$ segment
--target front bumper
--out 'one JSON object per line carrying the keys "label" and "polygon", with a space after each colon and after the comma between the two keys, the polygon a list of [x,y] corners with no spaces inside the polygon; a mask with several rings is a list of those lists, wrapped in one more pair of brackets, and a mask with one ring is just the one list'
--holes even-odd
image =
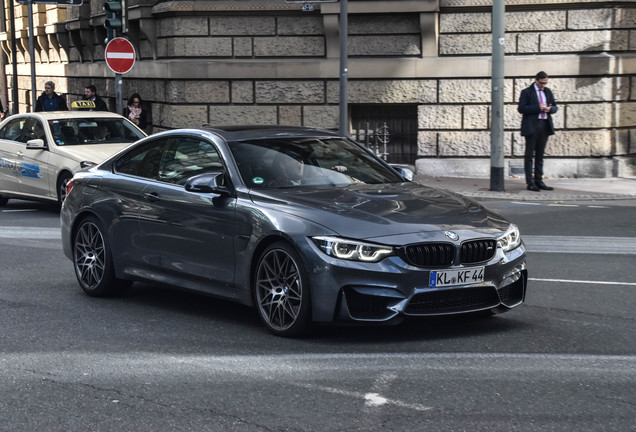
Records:
{"label": "front bumper", "polygon": [[499,312],[514,308],[525,301],[528,275],[526,263],[525,246],[523,245],[505,255],[501,250],[488,263],[483,263],[485,273],[484,282],[436,288],[428,285],[430,272],[435,269],[416,268],[407,264],[396,256],[374,265],[358,263],[333,263],[324,267],[325,272],[315,271],[320,267],[314,267],[312,289],[315,321],[330,322],[386,323],[399,320],[407,316],[435,316],[475,312],[492,309]]}

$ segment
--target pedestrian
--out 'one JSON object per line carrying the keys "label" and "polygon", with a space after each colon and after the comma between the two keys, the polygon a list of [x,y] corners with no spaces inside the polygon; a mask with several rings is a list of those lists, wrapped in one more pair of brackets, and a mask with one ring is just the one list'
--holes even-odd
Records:
{"label": "pedestrian", "polygon": [[38,98],[36,102],[35,108],[35,112],[46,111],[64,111],[69,110],[65,98],[55,92],[55,83],[51,81],[47,81],[45,84],[44,91]]}
{"label": "pedestrian", "polygon": [[88,85],[85,89],[85,93],[84,100],[94,101],[95,105],[95,108],[84,109],[82,110],[103,111],[109,111],[106,102],[99,96],[97,94],[96,85]]}
{"label": "pedestrian", "polygon": [[527,185],[527,189],[532,191],[553,190],[553,187],[547,186],[543,181],[543,160],[548,137],[555,133],[553,122],[551,114],[556,113],[558,108],[551,90],[546,87],[549,78],[546,72],[542,71],[536,74],[534,83],[521,92],[517,111],[522,114],[521,135],[525,137],[525,144],[524,167]]}
{"label": "pedestrian", "polygon": [[127,102],[127,106],[123,110],[123,115],[129,119],[139,127],[143,130],[145,130],[147,126],[147,117],[146,110],[142,106],[142,99],[138,93],[133,93],[130,97]]}

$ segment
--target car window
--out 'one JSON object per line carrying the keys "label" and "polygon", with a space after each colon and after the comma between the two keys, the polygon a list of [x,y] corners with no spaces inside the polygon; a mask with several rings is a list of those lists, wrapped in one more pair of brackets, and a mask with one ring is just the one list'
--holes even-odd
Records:
{"label": "car window", "polygon": [[128,174],[169,183],[184,185],[188,178],[200,174],[225,170],[217,149],[209,141],[186,137],[171,137],[163,139],[154,140],[131,150],[115,162],[115,171],[119,173]]}
{"label": "car window", "polygon": [[49,120],[49,124],[55,143],[60,146],[65,145],[79,145],[113,143],[131,143],[145,137],[144,133],[137,129],[130,122],[123,118],[82,118]]}
{"label": "car window", "polygon": [[157,180],[163,150],[166,144],[165,140],[154,140],[131,150],[117,160],[114,165],[115,172],[126,174]]}
{"label": "car window", "polygon": [[234,142],[229,144],[244,183],[249,187],[258,188],[271,188],[322,185],[377,184],[402,182],[403,180],[392,170],[376,157],[354,142],[338,138],[300,138],[281,138]]}
{"label": "car window", "polygon": [[27,119],[25,118],[18,118],[10,121],[0,130],[0,138],[8,140],[18,141],[22,133],[22,131]]}
{"label": "car window", "polygon": [[200,174],[217,171],[223,171],[223,165],[221,159],[217,150],[210,142],[194,138],[182,137],[168,139],[167,141],[164,154],[161,160],[159,171],[159,180],[170,183],[185,184],[186,180],[191,177]]}
{"label": "car window", "polygon": [[46,136],[44,128],[41,121],[38,119],[31,118],[27,120],[27,121],[23,129],[23,133],[19,140],[25,142],[35,139],[42,139],[46,144]]}

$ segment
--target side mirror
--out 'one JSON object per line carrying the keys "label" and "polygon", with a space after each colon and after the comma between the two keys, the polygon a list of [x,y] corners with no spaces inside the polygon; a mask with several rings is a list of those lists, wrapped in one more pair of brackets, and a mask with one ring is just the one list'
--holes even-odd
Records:
{"label": "side mirror", "polygon": [[200,174],[187,179],[185,186],[186,191],[198,193],[210,193],[222,195],[229,195],[230,193],[229,189],[224,185],[225,181],[225,175],[221,172],[212,172],[210,173]]}
{"label": "side mirror", "polygon": [[32,139],[32,140],[28,140],[26,144],[26,149],[37,150],[47,149],[43,139]]}
{"label": "side mirror", "polygon": [[412,170],[408,168],[395,165],[391,165],[398,173],[408,181],[413,181],[414,175],[413,171]]}

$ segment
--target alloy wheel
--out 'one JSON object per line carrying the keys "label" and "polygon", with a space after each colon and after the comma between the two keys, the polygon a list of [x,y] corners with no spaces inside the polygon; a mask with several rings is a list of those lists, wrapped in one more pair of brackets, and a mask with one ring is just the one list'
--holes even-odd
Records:
{"label": "alloy wheel", "polygon": [[274,332],[283,332],[289,329],[297,322],[303,306],[303,285],[298,266],[292,257],[285,251],[281,249],[273,249],[266,253],[260,261],[256,275],[256,298],[259,310],[264,321]]}
{"label": "alloy wheel", "polygon": [[86,222],[78,229],[74,246],[75,268],[78,279],[85,289],[92,289],[99,285],[104,276],[105,270],[105,258],[106,260],[104,240],[98,227],[93,222]]}

